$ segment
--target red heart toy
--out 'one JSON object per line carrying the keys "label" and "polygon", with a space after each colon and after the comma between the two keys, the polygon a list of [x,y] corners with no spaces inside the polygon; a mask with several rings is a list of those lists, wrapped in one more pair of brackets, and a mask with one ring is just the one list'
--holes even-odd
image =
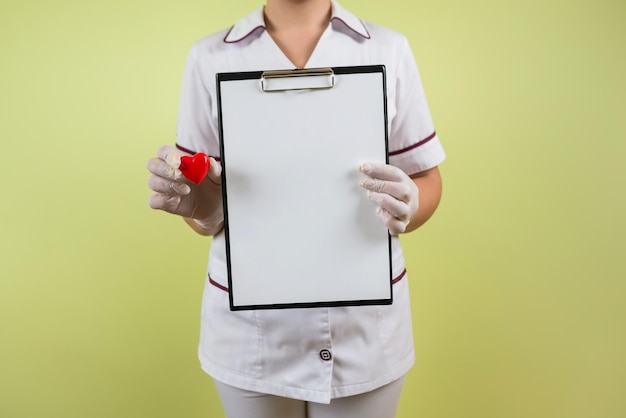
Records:
{"label": "red heart toy", "polygon": [[182,156],[180,160],[180,164],[179,168],[183,175],[192,182],[199,185],[207,175],[210,164],[209,157],[203,153],[197,153],[193,156]]}

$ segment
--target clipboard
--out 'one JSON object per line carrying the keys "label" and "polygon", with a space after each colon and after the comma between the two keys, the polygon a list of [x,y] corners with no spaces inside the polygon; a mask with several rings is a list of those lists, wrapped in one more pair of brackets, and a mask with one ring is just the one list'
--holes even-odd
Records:
{"label": "clipboard", "polygon": [[376,214],[376,207],[358,183],[364,177],[357,169],[363,161],[388,163],[388,136],[385,67],[381,65],[274,71],[231,72],[216,74],[221,160],[227,273],[231,310],[270,309],[392,304],[391,236]]}

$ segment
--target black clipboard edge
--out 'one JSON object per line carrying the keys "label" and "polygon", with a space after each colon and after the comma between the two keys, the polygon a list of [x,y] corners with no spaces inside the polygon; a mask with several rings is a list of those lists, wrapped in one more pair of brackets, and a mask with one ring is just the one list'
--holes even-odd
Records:
{"label": "black clipboard edge", "polygon": [[[228,72],[216,73],[216,91],[218,106],[218,127],[220,155],[220,160],[222,167],[222,187],[224,222],[225,245],[227,272],[228,288],[233,290],[230,248],[230,237],[228,225],[228,209],[226,183],[226,172],[224,168],[226,163],[223,141],[223,136],[221,96],[221,81],[236,81],[254,79],[260,79],[265,71]],[[391,236],[388,232],[390,299],[385,299],[323,302],[274,304],[260,305],[234,305],[233,292],[229,291],[229,303],[231,311],[270,309],[308,308],[357,306],[388,305],[393,304],[393,267],[392,262],[393,258]],[[378,72],[382,73],[385,138],[385,162],[389,165],[389,139],[386,71],[386,65],[367,65],[330,67],[336,75],[374,73]]]}
{"label": "black clipboard edge", "polygon": [[[262,70],[260,71],[226,72],[216,73],[216,79],[219,92],[219,83],[223,81],[235,81],[253,79],[260,79],[264,72],[273,71],[277,70]],[[330,67],[335,74],[351,74],[368,73],[381,72],[385,75],[384,79],[386,79],[386,70],[385,65],[365,65],[361,66],[352,66]],[[300,69],[296,69],[292,70],[285,70],[288,71],[292,71],[296,72]],[[386,84],[384,87],[385,98],[386,96]],[[314,70],[314,68],[308,69],[305,70]]]}
{"label": "black clipboard edge", "polygon": [[284,309],[307,308],[341,307],[358,306],[372,306],[391,305],[393,302],[393,288],[392,290],[391,297],[387,299],[359,300],[349,301],[314,302],[308,303],[295,303],[252,305],[243,305],[233,306],[231,303],[230,310],[233,311],[256,310]]}

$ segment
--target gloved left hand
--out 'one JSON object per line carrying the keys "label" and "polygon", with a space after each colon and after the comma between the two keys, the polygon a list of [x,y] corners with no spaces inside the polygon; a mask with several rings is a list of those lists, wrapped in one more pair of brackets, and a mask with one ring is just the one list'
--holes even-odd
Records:
{"label": "gloved left hand", "polygon": [[368,198],[379,206],[378,214],[392,235],[397,235],[405,231],[409,223],[419,208],[419,189],[413,180],[403,171],[397,167],[381,163],[365,162],[360,167],[360,171],[369,177],[360,182],[359,185],[368,191]]}

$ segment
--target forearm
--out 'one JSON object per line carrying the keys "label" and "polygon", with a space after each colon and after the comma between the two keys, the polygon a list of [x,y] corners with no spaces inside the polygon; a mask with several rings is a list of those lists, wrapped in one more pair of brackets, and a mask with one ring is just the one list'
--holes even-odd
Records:
{"label": "forearm", "polygon": [[435,167],[426,171],[410,176],[418,188],[419,192],[418,198],[419,202],[418,210],[413,216],[408,224],[404,233],[410,232],[422,226],[435,212],[439,204],[442,193],[442,181],[438,167]]}

